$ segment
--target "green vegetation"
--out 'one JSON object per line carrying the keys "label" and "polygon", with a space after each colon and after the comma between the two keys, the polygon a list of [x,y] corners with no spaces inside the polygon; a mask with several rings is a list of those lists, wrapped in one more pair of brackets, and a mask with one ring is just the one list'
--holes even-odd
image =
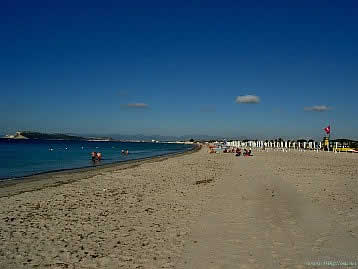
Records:
{"label": "green vegetation", "polygon": [[52,140],[85,140],[87,139],[82,137],[69,135],[63,134],[50,134],[35,132],[24,131],[19,133],[26,138],[33,139]]}

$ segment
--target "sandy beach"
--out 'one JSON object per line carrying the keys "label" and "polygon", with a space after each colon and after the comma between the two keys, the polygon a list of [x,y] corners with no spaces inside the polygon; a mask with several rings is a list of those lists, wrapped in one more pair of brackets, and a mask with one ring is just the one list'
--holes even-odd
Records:
{"label": "sandy beach", "polygon": [[254,157],[236,159],[228,176],[224,177],[215,187],[206,211],[191,228],[191,240],[186,243],[183,256],[176,268],[333,268],[346,268],[350,265],[354,268],[358,267],[358,161],[358,155],[350,154],[335,154],[331,152],[296,151],[288,152],[276,151],[278,152],[256,152]]}
{"label": "sandy beach", "polygon": [[309,262],[341,261],[358,262],[358,154],[337,154],[325,152],[255,152],[253,157],[236,157],[232,154],[208,154],[207,148],[193,153],[123,166],[114,166],[75,173],[60,173],[52,176],[55,181],[34,180],[29,187],[10,185],[0,190],[1,215],[0,222],[0,268],[307,268],[314,268]]}

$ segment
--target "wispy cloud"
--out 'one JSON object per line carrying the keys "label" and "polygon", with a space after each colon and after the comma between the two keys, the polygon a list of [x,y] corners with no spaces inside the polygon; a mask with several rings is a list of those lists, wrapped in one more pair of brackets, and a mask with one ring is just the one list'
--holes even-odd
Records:
{"label": "wispy cloud", "polygon": [[130,103],[128,104],[121,104],[121,107],[124,108],[139,108],[137,109],[149,108],[149,105],[144,103]]}
{"label": "wispy cloud", "polygon": [[323,112],[331,109],[331,108],[325,105],[315,105],[317,106],[306,107],[305,106],[304,111],[310,111],[319,112]]}
{"label": "wispy cloud", "polygon": [[236,103],[241,104],[239,103],[250,104],[256,104],[260,103],[260,97],[255,95],[244,95],[242,96],[238,96],[236,99]]}

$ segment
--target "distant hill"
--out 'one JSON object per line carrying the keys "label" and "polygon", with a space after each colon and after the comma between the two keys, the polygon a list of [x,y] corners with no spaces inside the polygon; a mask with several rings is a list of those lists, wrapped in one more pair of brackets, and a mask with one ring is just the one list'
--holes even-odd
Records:
{"label": "distant hill", "polygon": [[30,139],[49,140],[87,140],[89,139],[79,136],[69,135],[65,134],[61,134],[57,133],[53,134],[44,133],[28,131],[18,131],[13,135],[7,135],[3,138],[14,139]]}
{"label": "distant hill", "polygon": [[78,136],[69,135],[63,134],[57,134],[59,133],[54,134],[50,134],[37,132],[23,131],[24,132],[19,132],[21,135],[29,139],[33,139],[52,140],[86,140],[86,138]]}
{"label": "distant hill", "polygon": [[188,141],[191,139],[204,141],[215,140],[223,140],[226,138],[217,136],[201,135],[192,135],[174,136],[156,135],[134,134],[129,135],[119,134],[110,134],[109,136],[116,140],[129,141],[127,140],[134,141],[150,141],[154,140],[166,142],[164,141]]}

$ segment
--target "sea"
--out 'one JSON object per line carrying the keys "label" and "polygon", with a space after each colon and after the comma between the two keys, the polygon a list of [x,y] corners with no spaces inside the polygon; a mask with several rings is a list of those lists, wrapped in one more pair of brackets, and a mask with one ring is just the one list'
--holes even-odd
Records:
{"label": "sea", "polygon": [[[34,140],[30,139],[24,140],[4,139],[0,139],[0,180],[14,179],[36,174],[47,172],[102,165],[107,164],[124,162],[129,160],[142,159],[151,157],[183,152],[190,150],[194,146],[185,144],[165,143],[132,142],[96,141],[75,141],[53,140]],[[93,163],[91,159],[91,152],[102,152],[102,160]],[[120,154],[122,150],[128,150],[129,154],[125,155]]]}

